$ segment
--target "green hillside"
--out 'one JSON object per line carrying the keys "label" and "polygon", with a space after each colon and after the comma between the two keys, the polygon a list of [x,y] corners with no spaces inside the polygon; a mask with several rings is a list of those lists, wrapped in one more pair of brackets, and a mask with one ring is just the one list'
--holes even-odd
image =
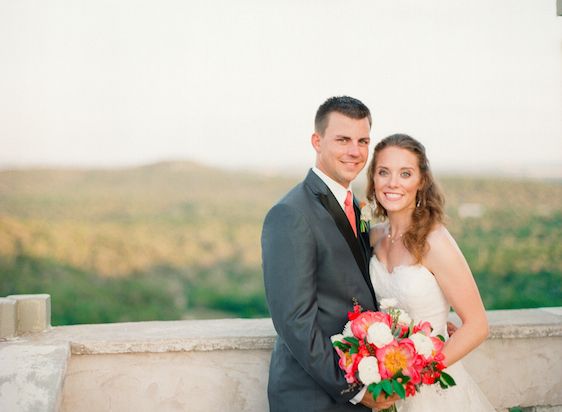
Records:
{"label": "green hillside", "polygon": [[[271,205],[296,183],[297,179],[215,169],[189,162],[166,162],[137,168],[106,170],[18,170],[0,172],[0,296],[17,293],[48,293],[52,296],[53,324],[94,323],[120,321],[238,316],[247,317],[268,316],[262,282],[259,239],[263,217]],[[448,202],[449,226],[471,265],[488,309],[562,305],[562,181],[557,181],[440,177]]]}

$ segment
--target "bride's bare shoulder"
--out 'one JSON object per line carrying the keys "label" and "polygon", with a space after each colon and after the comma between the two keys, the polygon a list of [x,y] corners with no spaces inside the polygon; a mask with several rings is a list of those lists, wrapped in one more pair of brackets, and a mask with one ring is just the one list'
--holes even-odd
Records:
{"label": "bride's bare shoulder", "polygon": [[429,249],[424,259],[429,265],[441,263],[445,257],[451,257],[462,254],[456,242],[446,227],[442,224],[438,224],[432,229],[427,238],[427,242],[429,246]]}
{"label": "bride's bare shoulder", "polygon": [[456,243],[447,228],[442,224],[437,224],[430,232],[427,237],[427,241],[430,247],[430,248],[434,247],[438,248],[447,246],[456,245]]}
{"label": "bride's bare shoulder", "polygon": [[370,234],[369,232],[370,238],[370,243],[372,247],[374,247],[378,241],[384,237],[387,229],[387,223],[376,223],[378,224],[371,226]]}

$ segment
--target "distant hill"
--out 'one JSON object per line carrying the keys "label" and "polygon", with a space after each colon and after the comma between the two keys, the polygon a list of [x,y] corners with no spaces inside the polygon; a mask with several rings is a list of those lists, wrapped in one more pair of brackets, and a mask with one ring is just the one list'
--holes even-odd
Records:
{"label": "distant hill", "polygon": [[[262,283],[259,239],[262,221],[269,207],[298,181],[294,177],[270,176],[252,172],[222,170],[191,162],[164,162],[134,168],[85,170],[75,169],[37,169],[0,171],[0,294],[44,292],[53,295],[53,321],[57,324],[149,319],[172,319],[184,317],[267,316]],[[562,305],[562,181],[521,179],[440,176],[447,197],[451,231],[468,258],[488,308]],[[362,191],[359,183],[355,190],[361,197]]]}

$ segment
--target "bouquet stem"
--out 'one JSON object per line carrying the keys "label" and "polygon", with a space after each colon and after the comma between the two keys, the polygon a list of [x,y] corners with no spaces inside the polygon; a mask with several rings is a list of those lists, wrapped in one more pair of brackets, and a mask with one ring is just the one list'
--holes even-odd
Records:
{"label": "bouquet stem", "polygon": [[390,407],[379,411],[380,412],[397,412],[397,409],[396,404],[394,404]]}

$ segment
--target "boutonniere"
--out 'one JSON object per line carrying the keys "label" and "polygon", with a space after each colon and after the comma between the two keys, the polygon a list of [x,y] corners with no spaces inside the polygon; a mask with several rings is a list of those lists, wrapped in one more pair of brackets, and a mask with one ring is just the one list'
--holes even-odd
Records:
{"label": "boutonniere", "polygon": [[360,202],[361,209],[360,224],[360,229],[361,233],[369,232],[371,224],[373,222],[374,212],[376,207],[374,203],[366,202]]}

